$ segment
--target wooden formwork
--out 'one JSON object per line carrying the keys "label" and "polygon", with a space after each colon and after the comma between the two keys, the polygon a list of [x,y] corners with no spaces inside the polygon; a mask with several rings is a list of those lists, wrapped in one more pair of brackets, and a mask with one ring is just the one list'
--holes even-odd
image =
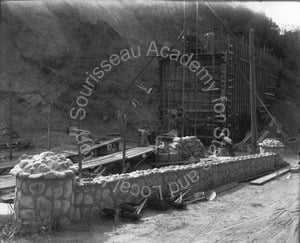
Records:
{"label": "wooden formwork", "polygon": [[[169,117],[167,112],[172,109],[183,108],[184,114],[188,123],[185,125],[190,127],[185,130],[185,135],[196,135],[206,143],[210,143],[213,138],[213,132],[216,127],[225,127],[229,128],[233,141],[238,142],[243,139],[250,127],[250,114],[249,73],[249,52],[248,43],[243,40],[237,40],[227,37],[217,41],[217,52],[208,51],[201,49],[201,45],[198,44],[198,49],[189,42],[189,48],[185,48],[185,53],[189,54],[194,53],[194,60],[198,60],[201,65],[211,74],[219,90],[207,92],[203,91],[204,85],[200,80],[201,76],[197,76],[186,67],[182,66],[179,62],[169,60],[168,58],[162,58],[160,62],[160,89],[161,93],[160,114],[162,123],[165,125]],[[261,101],[268,107],[272,102],[276,95],[276,89],[278,85],[278,69],[276,69],[276,59],[260,49],[256,49],[256,68],[257,96],[259,97],[257,101],[257,113],[264,112],[264,108]],[[227,97],[227,102],[225,102],[226,112],[226,123],[220,123],[216,118],[212,101],[223,96]],[[163,126],[164,131],[168,130],[168,126]]]}

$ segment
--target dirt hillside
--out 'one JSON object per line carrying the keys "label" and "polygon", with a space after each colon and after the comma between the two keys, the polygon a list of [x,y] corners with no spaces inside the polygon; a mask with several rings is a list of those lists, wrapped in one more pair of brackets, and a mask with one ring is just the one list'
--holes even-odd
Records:
{"label": "dirt hillside", "polygon": [[[36,144],[42,144],[46,134],[48,106],[52,102],[52,120],[54,130],[60,134],[53,137],[57,144],[64,135],[68,126],[73,124],[69,116],[69,112],[80,92],[87,77],[100,62],[107,59],[113,54],[119,54],[121,50],[140,47],[142,51],[141,57],[133,58],[114,67],[111,71],[106,73],[104,77],[88,100],[88,104],[85,108],[87,115],[82,124],[84,128],[100,134],[104,132],[116,132],[119,128],[116,118],[116,111],[127,109],[129,122],[132,128],[139,125],[155,125],[157,120],[158,61],[154,60],[136,82],[148,88],[154,88],[151,96],[146,96],[134,84],[125,95],[124,90],[127,84],[131,82],[148,62],[150,58],[144,55],[151,41],[155,41],[161,44],[168,43],[177,44],[176,39],[181,31],[183,15],[183,3],[179,2],[159,1],[86,1],[63,0],[58,1],[6,1],[1,3],[1,25],[3,33],[0,44],[2,67],[0,73],[0,122],[8,122],[8,97],[9,83],[12,83],[13,101],[13,114],[14,130],[21,135],[30,134],[36,134],[34,140]],[[199,33],[205,33],[212,24],[213,16],[208,14],[209,10],[200,4],[199,17]],[[195,4],[189,3],[186,7],[186,28],[191,30],[195,29]],[[143,106],[135,108],[130,104],[133,99],[139,101]],[[291,99],[298,99],[299,85],[297,91]]]}

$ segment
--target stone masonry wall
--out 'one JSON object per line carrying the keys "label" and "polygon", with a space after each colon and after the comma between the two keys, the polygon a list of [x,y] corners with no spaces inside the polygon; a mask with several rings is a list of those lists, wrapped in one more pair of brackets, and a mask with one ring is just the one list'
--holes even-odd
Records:
{"label": "stone masonry wall", "polygon": [[172,166],[128,173],[96,178],[80,179],[75,180],[74,176],[70,175],[65,178],[57,179],[50,179],[40,178],[34,179],[17,177],[15,208],[15,217],[18,223],[22,225],[30,224],[33,225],[39,224],[46,225],[57,223],[61,225],[67,225],[72,221],[84,220],[93,217],[99,217],[100,213],[103,208],[117,208],[120,203],[125,202],[139,202],[143,199],[155,193],[160,196],[173,194],[192,185],[196,185],[196,190],[205,190],[239,180],[279,167],[284,166],[278,155],[272,154],[256,154],[258,155],[241,156],[230,158],[217,159],[208,163],[200,162],[195,164]]}
{"label": "stone masonry wall", "polygon": [[75,187],[75,213],[74,220],[83,220],[90,217],[99,216],[99,212],[104,208],[117,208],[120,203],[125,202],[138,202],[154,193],[161,195],[173,194],[192,185],[197,185],[196,190],[205,190],[220,186],[228,183],[241,180],[275,168],[285,165],[281,160],[278,155],[272,154],[266,155],[256,155],[242,156],[214,161],[209,165],[202,162],[195,164],[176,166],[171,166],[158,169],[153,169],[142,171],[138,171],[127,174],[115,175],[88,181],[80,181]]}

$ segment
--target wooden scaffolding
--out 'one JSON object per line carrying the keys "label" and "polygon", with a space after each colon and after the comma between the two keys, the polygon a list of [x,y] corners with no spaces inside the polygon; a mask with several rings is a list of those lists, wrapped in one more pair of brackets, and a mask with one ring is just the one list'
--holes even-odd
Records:
{"label": "wooden scaffolding", "polygon": [[[160,90],[161,94],[160,107],[160,118],[162,122],[164,132],[169,128],[165,125],[169,117],[169,110],[181,108],[187,121],[186,125],[190,128],[185,130],[184,135],[196,135],[206,143],[210,143],[213,138],[213,132],[215,128],[219,126],[226,127],[230,130],[233,141],[238,142],[243,139],[246,134],[250,129],[250,105],[249,82],[249,48],[248,44],[244,39],[238,40],[228,36],[220,38],[213,37],[213,43],[205,43],[199,40],[196,35],[184,35],[183,41],[184,47],[184,54],[189,54],[194,53],[193,60],[197,60],[212,76],[219,90],[207,92],[203,91],[203,82],[189,68],[167,58],[160,58]],[[268,107],[272,106],[272,102],[276,97],[276,91],[278,87],[279,68],[278,70],[279,61],[274,57],[262,49],[256,49],[256,92],[258,97],[257,104],[257,113],[262,115],[265,111],[262,102]],[[226,111],[226,122],[221,124],[215,116],[212,100],[219,98],[226,95],[227,99],[225,103]]]}

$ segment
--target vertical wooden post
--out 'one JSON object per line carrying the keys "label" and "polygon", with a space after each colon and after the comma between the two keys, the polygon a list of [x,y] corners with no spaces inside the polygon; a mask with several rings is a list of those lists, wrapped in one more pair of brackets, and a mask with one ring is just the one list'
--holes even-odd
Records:
{"label": "vertical wooden post", "polygon": [[[185,66],[182,65],[182,118],[181,137],[184,137],[184,126],[185,108],[185,77],[186,73]],[[186,9],[185,1],[182,3],[184,4],[183,26],[182,46],[182,50],[183,54],[184,55],[186,51],[186,42],[185,38],[186,38],[185,28],[186,28],[185,24],[186,12],[185,13]]]}
{"label": "vertical wooden post", "polygon": [[256,85],[255,64],[255,58],[254,37],[254,30],[250,28],[249,35],[249,43],[250,63],[250,98],[251,118],[251,151],[252,153],[256,153],[257,149],[257,134],[256,113]]}
{"label": "vertical wooden post", "polygon": [[127,119],[126,114],[123,114],[124,119],[123,122],[123,149],[122,164],[122,170],[125,174],[126,171],[125,170],[126,154],[126,144],[127,136],[126,138],[127,128]]}
{"label": "vertical wooden post", "polygon": [[9,158],[11,161],[13,157],[12,150],[12,128],[13,130],[12,123],[12,90],[11,83],[9,83]]}
{"label": "vertical wooden post", "polygon": [[163,76],[163,72],[166,72],[166,69],[163,68],[163,64],[164,60],[160,57],[158,58],[159,70],[159,81],[160,89],[162,93],[161,100],[162,107],[162,111],[160,111],[160,120],[164,120],[166,116],[166,106],[165,93],[166,93],[164,80]]}
{"label": "vertical wooden post", "polygon": [[47,133],[48,131],[47,144],[47,150],[50,151],[51,149],[51,115],[52,109],[52,105],[50,102],[49,106],[48,115],[48,126]]}
{"label": "vertical wooden post", "polygon": [[[81,145],[78,141],[77,144],[78,142],[78,156],[79,160],[78,162],[79,176],[81,176],[82,172],[82,158],[81,149]],[[78,128],[81,129],[81,121],[79,117],[78,120]]]}
{"label": "vertical wooden post", "polygon": [[124,128],[123,126],[122,139],[123,143],[122,154],[122,171],[123,173],[127,172],[125,171],[126,155],[126,131],[125,124],[123,124]]}
{"label": "vertical wooden post", "polygon": [[[196,107],[195,107],[196,109],[194,117],[195,117],[194,128],[194,136],[197,136],[197,127],[198,111],[199,107],[198,98],[198,79],[196,73],[195,75],[195,92],[196,102],[195,100]],[[199,7],[198,0],[196,2],[196,59],[197,63],[199,61],[198,56],[198,50],[199,46],[198,39],[198,23]]]}
{"label": "vertical wooden post", "polygon": [[215,40],[215,35],[213,31],[212,30],[211,40],[212,48],[211,46],[212,50],[211,48],[212,54],[212,72],[213,82],[215,79],[215,54],[214,56],[215,48],[215,42],[214,38]]}
{"label": "vertical wooden post", "polygon": [[119,112],[119,118],[121,126],[122,141],[123,145],[122,152],[122,173],[123,173],[127,172],[125,171],[126,155],[126,141],[127,125],[127,119],[126,114],[125,114],[120,111]]}

